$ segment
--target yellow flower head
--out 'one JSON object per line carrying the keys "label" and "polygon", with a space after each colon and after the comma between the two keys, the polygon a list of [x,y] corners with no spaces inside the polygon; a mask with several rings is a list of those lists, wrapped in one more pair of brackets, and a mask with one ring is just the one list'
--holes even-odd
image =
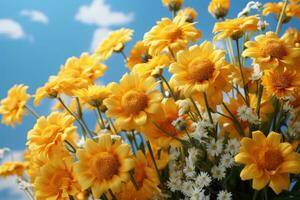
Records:
{"label": "yellow flower head", "polygon": [[145,44],[149,46],[149,51],[152,56],[159,54],[164,50],[171,49],[174,53],[186,47],[190,41],[194,42],[201,37],[201,32],[195,28],[193,23],[186,22],[186,17],[176,16],[173,21],[167,18],[163,18],[161,21],[157,22],[157,25],[152,28],[149,32],[144,35],[144,40]]}
{"label": "yellow flower head", "polygon": [[149,48],[149,47],[145,45],[143,41],[138,41],[132,49],[128,58],[128,60],[127,65],[129,69],[132,69],[135,65],[140,63],[144,63],[148,62],[148,61],[151,57],[148,52]]}
{"label": "yellow flower head", "polygon": [[119,52],[123,50],[125,43],[131,40],[131,37],[133,33],[133,30],[129,29],[121,28],[123,29],[116,30],[112,32],[110,32],[107,38],[100,44],[95,53],[101,57],[101,59],[105,60],[109,58],[112,54],[114,52]]}
{"label": "yellow flower head", "polygon": [[91,85],[87,87],[89,88],[85,88],[75,91],[74,93],[78,98],[84,102],[82,103],[86,103],[94,107],[98,107],[101,106],[105,98],[106,99],[110,94],[110,92],[108,88],[104,86],[96,85]]}
{"label": "yellow flower head", "polygon": [[98,62],[100,62],[100,57],[96,55],[90,55],[86,53],[82,53],[80,58],[72,57],[68,59],[66,63],[61,69],[58,75],[59,79],[59,87],[61,91],[65,94],[69,96],[73,96],[74,89],[75,90],[89,87],[87,85],[92,85],[99,77],[103,76],[104,72],[107,70],[107,66]]}
{"label": "yellow flower head", "polygon": [[34,105],[37,106],[39,105],[41,100],[46,97],[49,98],[56,98],[59,94],[60,90],[59,89],[59,83],[58,78],[60,77],[54,76],[50,76],[48,81],[44,86],[37,89],[35,94]]}
{"label": "yellow flower head", "polygon": [[79,149],[76,154],[78,158],[78,161],[75,165],[75,171],[79,182],[83,190],[91,188],[94,198],[98,198],[105,192],[110,189],[114,192],[120,191],[121,187],[121,183],[127,181],[129,177],[128,173],[134,166],[134,161],[132,158],[129,145],[125,143],[122,143],[121,139],[117,139],[113,142],[109,134],[102,134],[99,136],[98,143],[90,139],[86,140],[84,149]]}
{"label": "yellow flower head", "polygon": [[271,70],[272,71],[268,71],[266,75],[262,78],[263,84],[266,90],[266,93],[270,96],[274,95],[278,98],[281,98],[291,96],[295,93],[295,91],[300,89],[300,74],[295,71],[287,70],[285,70],[282,72]]}
{"label": "yellow flower head", "polygon": [[73,162],[72,158],[67,158],[62,160],[62,159],[58,157],[53,159],[48,162],[41,168],[39,173],[34,182],[34,190],[36,199],[41,200],[51,199],[62,200],[69,200],[69,195],[74,196],[81,191],[80,187],[75,177],[73,170]]}
{"label": "yellow flower head", "polygon": [[23,172],[24,172],[26,167],[24,163],[22,162],[6,162],[1,165],[0,166],[0,177],[6,177],[15,175],[18,176],[22,176]]}
{"label": "yellow flower head", "polygon": [[52,112],[47,118],[43,116],[38,119],[34,127],[28,133],[28,141],[27,143],[29,150],[37,152],[43,154],[47,157],[53,157],[56,151],[61,150],[64,146],[64,140],[66,140],[74,146],[76,146],[76,142],[78,135],[76,131],[76,126],[74,126],[74,118],[71,116],[64,113]]}
{"label": "yellow flower head", "polygon": [[[292,17],[295,17],[300,18],[300,4],[295,3],[291,3],[286,6],[285,14],[283,19],[283,23],[287,23]],[[284,5],[283,2],[273,3],[269,3],[271,2],[264,4],[264,8],[262,14],[265,15],[265,16],[270,14],[273,13],[276,15],[276,18],[278,21],[281,11],[282,10]]]}
{"label": "yellow flower head", "polygon": [[293,47],[289,40],[285,40],[285,38],[278,38],[277,34],[272,32],[268,32],[264,35],[260,35],[255,38],[255,41],[249,41],[244,44],[247,48],[242,54],[242,56],[247,57],[251,57],[255,63],[260,65],[263,70],[268,69],[276,69],[283,70],[284,67],[293,68],[296,59],[299,59],[300,55],[300,48]]}
{"label": "yellow flower head", "polygon": [[294,44],[294,46],[299,48],[300,46],[300,32],[295,28],[289,28],[289,30],[288,28],[282,37],[283,40],[285,41],[289,41],[289,43]]}
{"label": "yellow flower head", "polygon": [[216,93],[229,90],[230,86],[228,81],[226,81],[229,74],[228,68],[229,66],[225,59],[225,52],[221,50],[214,49],[213,45],[210,42],[206,41],[199,46],[195,45],[184,51],[180,51],[177,55],[177,61],[171,65],[169,70],[173,75],[171,79],[184,93],[186,97],[190,97],[190,95],[196,92],[204,92],[208,90],[212,89],[216,91]]}
{"label": "yellow flower head", "polygon": [[10,126],[13,127],[15,123],[20,124],[24,115],[26,115],[26,111],[24,107],[29,99],[30,99],[30,95],[28,94],[27,93],[27,89],[28,87],[21,84],[22,85],[15,85],[8,91],[7,96],[7,97],[1,100],[0,105],[0,113],[2,116],[2,123]]}
{"label": "yellow flower head", "polygon": [[169,10],[174,11],[178,11],[181,7],[183,3],[184,0],[162,0],[162,2],[165,6],[169,8]]}
{"label": "yellow flower head", "polygon": [[241,141],[240,153],[234,157],[236,162],[244,164],[245,166],[241,172],[240,176],[242,180],[248,180],[253,179],[252,186],[255,190],[260,190],[268,184],[277,195],[283,190],[288,190],[290,183],[289,173],[293,173],[296,174],[300,173],[300,155],[294,151],[292,145],[286,142],[281,143],[281,137],[279,133],[273,132],[269,133],[267,137],[260,131],[256,131],[252,133],[252,138],[245,137]]}
{"label": "yellow flower head", "polygon": [[214,40],[218,40],[223,39],[230,37],[233,39],[237,39],[241,37],[245,32],[256,32],[258,29],[258,20],[257,16],[248,16],[246,17],[242,17],[233,19],[229,19],[223,22],[219,22],[215,24],[213,31],[214,33],[218,33],[219,34],[214,37]]}
{"label": "yellow flower head", "polygon": [[221,18],[225,17],[227,15],[229,7],[230,7],[230,0],[211,0],[210,5],[209,3],[208,9],[209,13],[214,17],[218,19]]}
{"label": "yellow flower head", "polygon": [[135,167],[134,176],[138,186],[138,192],[135,188],[131,181],[129,181],[125,184],[123,185],[122,190],[121,192],[117,194],[117,199],[120,200],[131,200],[135,199],[142,200],[146,200],[150,199],[156,194],[160,191],[158,187],[159,183],[159,180],[156,173],[154,169],[151,161],[149,162],[144,154],[140,150],[136,152],[135,161]]}
{"label": "yellow flower head", "polygon": [[196,10],[192,8],[186,8],[181,10],[180,10],[177,15],[181,17],[185,17],[187,22],[191,22],[190,23],[194,22],[194,21],[198,14]]}
{"label": "yellow flower head", "polygon": [[151,118],[155,117],[160,115],[160,101],[162,100],[162,96],[160,92],[154,89],[157,84],[154,79],[155,78],[149,77],[147,79],[143,79],[137,74],[133,72],[130,74],[125,74],[121,79],[119,84],[113,83],[110,88],[112,92],[111,96],[104,101],[104,103],[108,109],[106,113],[108,117],[112,117],[116,119],[115,123],[117,128],[129,130],[137,128],[149,122]]}

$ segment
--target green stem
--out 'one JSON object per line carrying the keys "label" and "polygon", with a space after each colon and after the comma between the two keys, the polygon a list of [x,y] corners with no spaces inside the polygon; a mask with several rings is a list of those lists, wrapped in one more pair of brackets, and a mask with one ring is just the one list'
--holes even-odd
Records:
{"label": "green stem", "polygon": [[206,93],[207,92],[203,92],[204,99],[205,101],[205,105],[209,118],[211,124],[213,125],[214,124],[213,119],[211,113],[211,111],[209,107],[208,100]]}
{"label": "green stem", "polygon": [[126,54],[125,55],[124,50],[120,51],[120,53],[123,57],[126,64],[128,61]]}
{"label": "green stem", "polygon": [[30,112],[32,115],[33,116],[37,119],[40,117],[35,111],[25,104],[24,106],[26,110]]}
{"label": "green stem", "polygon": [[98,116],[101,122],[101,127],[102,129],[105,128],[105,123],[103,118],[99,107],[97,105],[96,109]]}
{"label": "green stem", "polygon": [[137,192],[139,189],[138,185],[135,179],[132,171],[129,171],[130,179],[136,190]]}
{"label": "green stem", "polygon": [[283,20],[283,19],[285,16],[285,12],[288,2],[288,0],[284,0],[284,5],[281,11],[278,21],[276,29],[276,34],[278,35],[281,29],[282,24]]}
{"label": "green stem", "polygon": [[200,112],[196,103],[191,96],[190,99],[197,113],[201,120],[203,119]]}
{"label": "green stem", "polygon": [[253,195],[252,200],[256,200],[258,195],[259,191],[255,190],[254,194]]}
{"label": "green stem", "polygon": [[154,166],[155,170],[157,174],[161,184],[163,184],[163,181],[161,175],[157,166],[153,152],[149,141],[148,139],[146,142],[150,155],[152,162]]}
{"label": "green stem", "polygon": [[162,74],[159,76],[162,81],[166,84],[169,91],[172,97],[175,101],[177,100],[176,96],[175,96],[173,91],[171,87],[168,82]]}
{"label": "green stem", "polygon": [[244,136],[244,132],[238,120],[229,109],[224,102],[222,104],[223,106],[230,115],[232,118],[232,120],[237,131],[239,132],[240,136]]}
{"label": "green stem", "polygon": [[263,91],[263,87],[261,83],[261,81],[259,81],[258,86],[258,93],[257,98],[256,113],[259,118],[260,116],[260,107]]}
{"label": "green stem", "polygon": [[264,200],[268,200],[268,191],[267,193],[268,189],[266,186],[264,189]]}
{"label": "green stem", "polygon": [[173,51],[170,47],[169,45],[168,48],[168,49],[171,55],[174,60],[175,61],[176,61],[176,57]]}

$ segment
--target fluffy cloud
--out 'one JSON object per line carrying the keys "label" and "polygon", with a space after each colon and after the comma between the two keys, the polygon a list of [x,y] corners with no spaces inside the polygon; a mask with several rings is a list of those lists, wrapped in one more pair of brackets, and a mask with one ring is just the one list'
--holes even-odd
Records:
{"label": "fluffy cloud", "polygon": [[128,13],[128,14],[120,12],[112,11],[110,6],[104,2],[106,1],[104,0],[93,0],[91,4],[89,5],[82,5],[77,13],[75,17],[75,19],[83,23],[91,25],[95,25],[103,27],[107,27],[115,25],[120,25],[128,23],[132,21],[134,17],[133,13]]}
{"label": "fluffy cloud", "polygon": [[29,17],[30,20],[36,22],[46,24],[48,24],[49,20],[47,16],[42,12],[37,10],[22,10],[20,13],[20,15],[24,16]]}
{"label": "fluffy cloud", "polygon": [[11,19],[0,19],[0,35],[3,35],[12,39],[21,39],[25,37],[26,35],[21,25],[17,22]]}
{"label": "fluffy cloud", "polygon": [[94,31],[93,38],[91,44],[90,51],[93,52],[94,52],[100,43],[108,36],[109,32],[113,31],[107,28],[98,28]]}

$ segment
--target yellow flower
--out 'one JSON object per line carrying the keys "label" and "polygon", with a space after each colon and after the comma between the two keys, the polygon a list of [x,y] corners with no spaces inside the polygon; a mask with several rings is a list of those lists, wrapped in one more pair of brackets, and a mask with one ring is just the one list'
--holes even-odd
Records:
{"label": "yellow flower", "polygon": [[134,166],[134,161],[132,158],[129,145],[125,143],[122,143],[121,139],[117,139],[113,142],[110,135],[106,134],[102,134],[99,136],[98,143],[90,139],[86,140],[84,149],[79,149],[76,154],[78,158],[78,161],[75,165],[75,171],[79,182],[83,190],[91,188],[94,198],[98,198],[105,192],[110,189],[114,192],[120,191],[121,187],[121,183],[127,181],[129,177],[128,173]]}
{"label": "yellow flower", "polygon": [[73,91],[79,89],[86,88],[90,85],[94,84],[97,79],[102,76],[107,69],[106,65],[100,63],[100,57],[96,55],[90,55],[86,53],[82,53],[80,58],[72,57],[68,59],[66,63],[61,69],[58,75],[59,79],[59,89],[65,94],[69,96],[73,96]]}
{"label": "yellow flower", "polygon": [[163,18],[161,21],[157,22],[157,25],[152,28],[149,32],[144,35],[144,40],[145,44],[149,46],[149,51],[152,56],[159,54],[163,51],[170,49],[174,53],[186,47],[190,41],[194,42],[201,37],[201,32],[195,28],[194,24],[186,22],[186,18],[178,16],[173,19],[173,21],[167,18]]}
{"label": "yellow flower", "polygon": [[178,11],[181,7],[183,3],[184,0],[162,0],[162,2],[165,6],[169,8],[169,10],[174,11]]}
{"label": "yellow flower", "polygon": [[0,177],[6,177],[15,175],[18,176],[22,176],[23,172],[24,172],[26,167],[24,163],[20,162],[6,162],[1,165],[0,166]]}
{"label": "yellow flower", "polygon": [[66,140],[74,146],[76,146],[76,141],[78,137],[76,130],[76,126],[74,126],[74,118],[71,116],[64,113],[52,112],[47,118],[43,116],[38,119],[34,127],[28,133],[28,141],[27,143],[29,150],[37,152],[43,154],[47,157],[51,157],[56,156],[54,152],[61,151],[64,147],[65,143],[63,142]]}
{"label": "yellow flower", "polygon": [[264,35],[260,35],[255,38],[255,41],[249,41],[245,43],[246,48],[241,56],[247,57],[251,57],[253,59],[254,63],[259,64],[262,69],[273,69],[278,68],[282,71],[284,67],[293,68],[294,63],[296,58],[299,58],[300,54],[300,48],[293,47],[293,44],[283,38],[278,38],[277,34],[272,32],[268,32]]}
{"label": "yellow flower", "polygon": [[267,74],[262,77],[263,84],[265,88],[266,92],[269,96],[275,95],[277,98],[281,98],[291,96],[295,93],[295,91],[300,89],[300,73],[299,75],[296,71],[286,70],[282,71],[284,72],[280,72],[272,70],[273,71],[268,71]]}
{"label": "yellow flower", "polygon": [[208,7],[208,10],[211,15],[218,19],[221,18],[225,17],[227,15],[229,7],[230,7],[230,0],[211,0],[211,1]]}
{"label": "yellow flower", "polygon": [[148,62],[135,65],[132,71],[137,73],[138,74],[143,78],[146,78],[152,75],[156,75],[156,71],[160,71],[163,68],[168,67],[171,63],[171,58],[166,54],[160,54],[162,55],[155,56],[148,61]]}
{"label": "yellow flower", "polygon": [[104,101],[104,103],[108,109],[106,113],[108,117],[113,117],[116,119],[115,124],[117,128],[129,130],[137,128],[149,122],[152,117],[159,116],[161,112],[160,109],[160,101],[162,100],[162,96],[160,92],[154,89],[157,84],[153,78],[149,77],[147,79],[143,79],[136,74],[132,72],[131,74],[125,74],[120,81],[120,84],[113,83],[110,88],[112,92],[111,96]]}
{"label": "yellow flower", "polygon": [[44,86],[37,89],[35,94],[34,105],[37,106],[39,105],[41,100],[46,97],[49,98],[56,98],[60,92],[59,87],[58,77],[56,76],[50,76],[48,81]]}
{"label": "yellow flower", "polygon": [[208,90],[213,90],[217,93],[222,93],[222,91],[229,91],[231,86],[227,80],[229,73],[228,69],[229,65],[225,60],[225,52],[221,50],[214,49],[213,45],[210,42],[206,41],[199,46],[193,46],[186,50],[182,51],[177,54],[177,61],[171,65],[169,70],[173,75],[171,79],[174,83],[176,85],[182,90],[186,97],[190,97],[191,94],[198,92],[208,92]]}
{"label": "yellow flower", "polygon": [[297,29],[293,28],[289,28],[289,30],[288,28],[282,37],[283,40],[286,41],[290,41],[288,42],[294,44],[294,46],[299,48],[300,46],[300,33]]}
{"label": "yellow flower", "polygon": [[152,198],[152,197],[160,191],[158,187],[159,183],[159,180],[150,160],[150,163],[140,149],[136,154],[135,159],[135,169],[134,176],[138,186],[138,192],[135,188],[132,182],[130,181],[123,185],[122,190],[119,194],[116,195],[118,200],[131,200],[135,199],[142,200],[148,200]]}
{"label": "yellow flower", "polygon": [[141,128],[142,132],[148,137],[151,142],[160,147],[166,148],[170,146],[170,145],[174,147],[180,147],[181,143],[173,137],[175,137],[181,139],[181,138],[186,136],[186,131],[191,131],[192,121],[187,117],[189,116],[185,115],[181,116],[183,121],[185,124],[182,130],[175,129],[175,125],[171,124],[179,118],[178,112],[179,110],[179,106],[175,103],[173,99],[164,99],[162,102],[162,109],[164,112],[164,114],[158,118],[153,119],[153,122]]}
{"label": "yellow flower", "polygon": [[128,58],[128,62],[126,63],[129,69],[131,70],[135,65],[140,63],[144,63],[148,62],[148,61],[151,57],[152,56],[148,53],[149,47],[145,45],[143,41],[138,41],[135,45],[131,50],[130,54]]}
{"label": "yellow flower", "polygon": [[216,23],[215,24],[213,31],[215,33],[220,33],[214,37],[214,40],[226,39],[226,38],[230,37],[233,39],[237,39],[241,37],[245,32],[256,32],[258,29],[258,20],[257,16],[246,16],[248,17],[243,17],[232,19],[225,20],[224,22],[220,22]]}
{"label": "yellow flower", "polygon": [[15,85],[8,91],[7,96],[7,97],[1,100],[0,105],[0,113],[2,116],[2,123],[10,126],[14,127],[14,123],[21,124],[22,118],[25,114],[26,116],[26,111],[24,107],[29,99],[30,99],[30,95],[28,94],[27,93],[27,89],[28,87],[21,84],[22,85]]}
{"label": "yellow flower", "polygon": [[125,43],[131,40],[131,37],[133,33],[133,30],[129,29],[121,28],[123,29],[116,30],[112,32],[110,32],[107,38],[100,44],[95,53],[97,54],[104,60],[108,59],[112,54],[114,52],[119,52],[123,50]]}
{"label": "yellow flower", "polygon": [[280,134],[273,132],[269,133],[267,137],[260,131],[256,131],[252,133],[252,139],[246,137],[241,140],[241,145],[239,154],[234,157],[236,162],[244,164],[245,166],[241,172],[240,176],[242,180],[248,180],[253,179],[252,186],[255,190],[260,190],[267,185],[271,187],[276,194],[278,194],[283,190],[288,190],[290,183],[289,173],[293,173],[296,174],[300,173],[300,157],[298,153],[294,152],[293,148],[291,144],[286,142],[282,143],[280,142],[281,138]]}
{"label": "yellow flower", "polygon": [[73,163],[72,158],[67,158],[62,160],[62,159],[58,157],[53,159],[48,162],[41,168],[39,173],[34,182],[34,190],[35,196],[37,200],[46,200],[50,199],[63,200],[69,200],[69,195],[74,196],[81,191],[80,187],[75,177],[73,170]]}
{"label": "yellow flower", "polygon": [[[283,2],[273,3],[269,3],[271,2],[264,4],[264,8],[262,14],[265,15],[265,16],[270,14],[273,13],[276,15],[276,18],[278,21],[281,11],[282,10],[284,5]],[[291,3],[286,6],[285,14],[283,19],[283,23],[287,23],[292,17],[295,17],[300,18],[300,5],[296,3]]]}
{"label": "yellow flower", "polygon": [[78,98],[84,102],[82,103],[87,103],[92,106],[94,107],[98,107],[101,106],[105,98],[106,99],[110,94],[110,92],[108,88],[104,86],[96,85],[91,85],[87,87],[89,88],[85,88],[75,91],[74,93]]}
{"label": "yellow flower", "polygon": [[[26,170],[26,174],[28,175],[30,183],[34,183],[34,182],[36,178],[40,173],[40,169],[49,161],[44,155],[37,152],[30,151],[29,149],[26,149],[26,156],[24,159],[26,162],[28,167]],[[65,157],[67,156],[62,156]]]}
{"label": "yellow flower", "polygon": [[186,8],[181,10],[180,10],[177,15],[181,17],[185,17],[187,22],[191,22],[190,23],[194,22],[194,21],[198,14],[196,10],[192,8]]}

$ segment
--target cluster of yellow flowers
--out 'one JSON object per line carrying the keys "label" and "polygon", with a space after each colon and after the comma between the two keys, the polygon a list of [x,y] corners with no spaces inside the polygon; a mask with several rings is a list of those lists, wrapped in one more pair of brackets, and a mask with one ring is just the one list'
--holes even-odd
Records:
{"label": "cluster of yellow flowers", "polygon": [[[251,180],[254,191],[249,187],[243,192],[250,191],[256,199],[259,191],[266,187],[265,198],[289,189],[292,182],[299,182],[300,164],[299,144],[300,140],[300,33],[295,27],[289,29],[280,37],[281,24],[288,23],[292,17],[300,18],[300,0],[294,0],[255,6],[259,8],[257,15],[249,15],[247,9],[239,18],[226,19],[230,4],[229,0],[211,0],[208,9],[209,13],[218,20],[213,29],[214,37],[213,42],[208,41],[198,42],[202,34],[196,27],[197,12],[192,8],[183,8],[183,0],[162,0],[163,4],[173,13],[173,18],[163,18],[133,46],[128,57],[124,54],[126,45],[133,35],[133,30],[124,28],[111,32],[92,54],[82,53],[80,57],[70,57],[55,76],[50,76],[49,80],[32,95],[27,94],[27,86],[15,85],[8,92],[7,97],[0,102],[0,113],[2,117],[2,123],[13,127],[16,122],[20,124],[23,117],[29,111],[36,119],[36,123],[28,133],[24,162],[10,162],[0,165],[0,177],[15,175],[28,182],[31,196],[38,200],[88,199],[91,194],[95,198],[119,200],[178,199],[188,197],[192,199],[207,199],[209,194],[212,199],[242,199],[238,194],[238,188],[226,183],[236,171],[240,174],[239,183],[246,187],[243,181]],[[96,80],[104,75],[108,67],[102,63],[114,53],[122,55],[129,72],[124,75],[118,83],[114,82],[107,85],[97,85]],[[239,150],[231,155],[236,163],[225,171],[229,178],[218,183],[223,177],[210,170],[220,162],[225,162],[221,155],[222,148],[227,145],[228,149],[223,152],[232,152],[229,141],[237,140],[240,145]],[[58,103],[48,116],[40,116],[27,105],[32,96],[35,107],[45,98],[55,99]],[[178,168],[182,167],[185,174],[179,181],[187,178],[186,191],[176,191],[173,178],[177,172],[170,169],[170,163],[175,161]],[[196,186],[190,183],[192,175],[205,173],[215,179],[215,185]],[[272,13],[276,14],[277,24],[276,32],[265,32],[265,25],[261,17]],[[90,128],[83,117],[87,109],[96,112],[96,127]],[[224,41],[227,51],[214,47],[214,41]],[[183,167],[190,162],[196,163],[194,169],[190,171]],[[197,156],[193,157],[193,149],[197,149]],[[174,151],[180,156],[174,160]],[[196,192],[187,193],[189,187]],[[171,78],[167,79],[167,70]]]}

